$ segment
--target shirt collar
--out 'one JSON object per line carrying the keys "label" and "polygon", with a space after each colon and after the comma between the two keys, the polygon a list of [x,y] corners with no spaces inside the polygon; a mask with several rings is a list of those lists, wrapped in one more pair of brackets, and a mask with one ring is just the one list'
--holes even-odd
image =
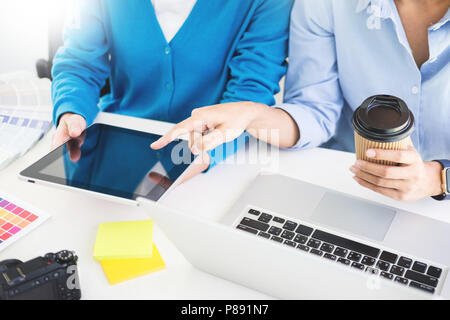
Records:
{"label": "shirt collar", "polygon": [[[392,0],[359,0],[358,2],[356,11],[361,12],[371,6],[371,14],[372,14],[380,18],[392,18],[394,15],[394,10],[393,5],[395,5]],[[447,12],[442,19],[431,27],[432,30],[437,30],[448,22],[450,21],[450,9],[448,9]]]}
{"label": "shirt collar", "polygon": [[437,30],[448,22],[450,21],[450,7],[447,11],[447,12],[441,20],[432,26],[431,27],[430,29],[433,30]]}
{"label": "shirt collar", "polygon": [[381,19],[389,19],[393,22],[396,34],[399,41],[411,54],[411,51],[399,16],[395,5],[394,0],[359,0],[357,8],[357,12],[360,12],[366,9],[367,14],[376,18]]}
{"label": "shirt collar", "polygon": [[393,12],[393,8],[392,7],[393,1],[391,0],[359,0],[358,2],[356,12],[360,12],[368,8],[370,8],[370,13],[380,18],[387,18],[392,17]]}

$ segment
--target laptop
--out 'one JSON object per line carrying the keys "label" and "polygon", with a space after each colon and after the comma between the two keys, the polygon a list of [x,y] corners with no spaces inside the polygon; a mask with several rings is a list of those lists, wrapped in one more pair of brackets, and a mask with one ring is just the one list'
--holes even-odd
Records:
{"label": "laptop", "polygon": [[204,271],[275,297],[285,299],[423,299],[450,298],[450,285],[447,278],[450,261],[450,225],[409,212],[354,197],[282,175],[261,173],[256,177],[226,214],[218,221],[196,217],[164,206],[144,198],[137,198],[138,202],[158,224],[176,246],[193,265]]}

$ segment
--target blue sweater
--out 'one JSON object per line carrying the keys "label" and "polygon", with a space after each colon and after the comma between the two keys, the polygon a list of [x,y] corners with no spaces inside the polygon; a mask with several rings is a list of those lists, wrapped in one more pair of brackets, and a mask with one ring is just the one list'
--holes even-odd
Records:
{"label": "blue sweater", "polygon": [[[104,111],[170,122],[179,122],[190,116],[192,109],[203,106],[234,101],[253,101],[274,105],[274,96],[279,90],[278,82],[286,72],[286,65],[289,16],[293,0],[198,0],[187,20],[172,40],[168,44],[161,30],[150,0],[78,0],[79,6],[72,22],[68,23],[64,35],[64,45],[58,52],[54,60],[52,93],[54,106],[54,119],[55,125],[63,113],[70,112],[81,114],[90,125],[100,110]],[[233,151],[240,146],[234,142],[234,148],[226,147],[227,152],[212,152],[212,165],[229,155],[229,150]],[[112,92],[99,100],[99,91],[109,76]]]}

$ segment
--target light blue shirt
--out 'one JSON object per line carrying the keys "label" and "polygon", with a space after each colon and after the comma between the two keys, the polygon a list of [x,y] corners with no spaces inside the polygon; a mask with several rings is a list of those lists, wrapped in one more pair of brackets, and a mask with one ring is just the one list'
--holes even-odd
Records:
{"label": "light blue shirt", "polygon": [[367,97],[377,94],[387,94],[399,97],[405,101],[415,115],[415,129],[411,137],[416,148],[425,160],[442,159],[450,159],[450,11],[437,23],[428,29],[430,57],[418,70],[395,4],[393,0],[297,0],[292,11],[290,37],[289,68],[286,81],[285,103],[279,107],[288,112],[296,121],[300,130],[300,138],[295,148],[307,148],[321,145],[339,150],[354,151],[354,140],[351,119],[354,111]]}

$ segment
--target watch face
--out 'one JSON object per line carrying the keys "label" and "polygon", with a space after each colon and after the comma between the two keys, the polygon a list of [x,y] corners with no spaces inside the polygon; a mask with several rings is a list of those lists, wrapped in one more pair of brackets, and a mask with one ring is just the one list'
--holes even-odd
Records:
{"label": "watch face", "polygon": [[447,168],[446,171],[446,183],[447,193],[450,193],[450,168]]}

